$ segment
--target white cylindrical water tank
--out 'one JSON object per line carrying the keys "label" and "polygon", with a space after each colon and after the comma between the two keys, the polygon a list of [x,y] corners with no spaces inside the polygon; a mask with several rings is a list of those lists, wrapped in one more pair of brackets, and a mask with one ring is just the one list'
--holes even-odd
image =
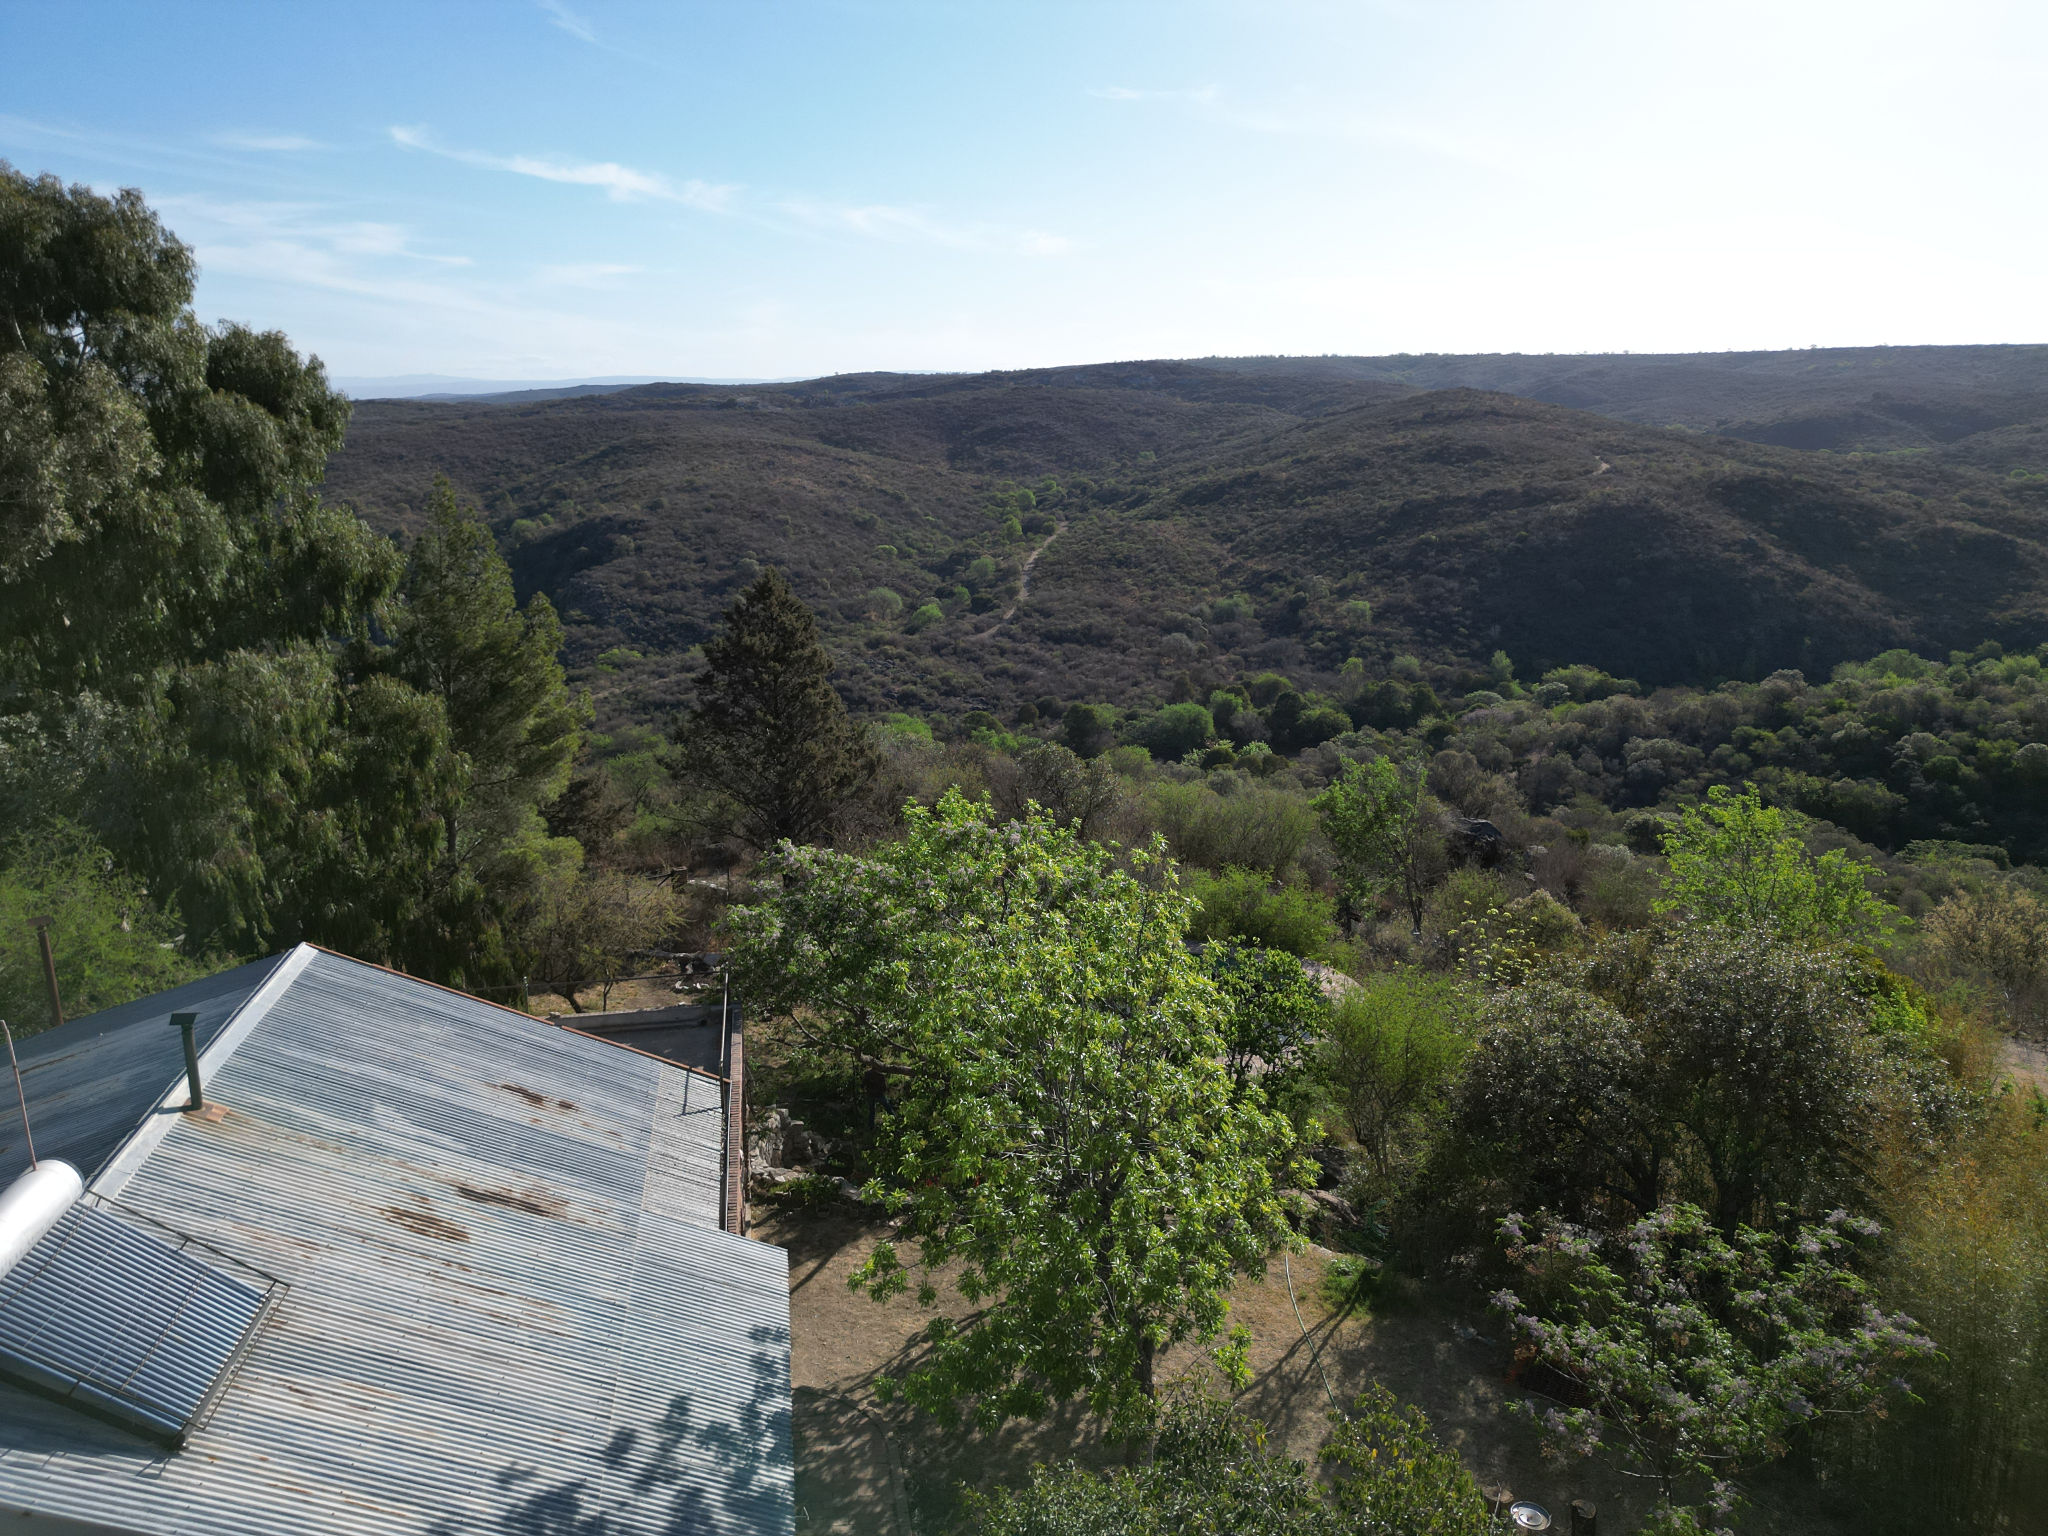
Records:
{"label": "white cylindrical water tank", "polygon": [[0,1275],[5,1275],[71,1207],[83,1191],[82,1177],[69,1163],[47,1158],[23,1174],[0,1194]]}

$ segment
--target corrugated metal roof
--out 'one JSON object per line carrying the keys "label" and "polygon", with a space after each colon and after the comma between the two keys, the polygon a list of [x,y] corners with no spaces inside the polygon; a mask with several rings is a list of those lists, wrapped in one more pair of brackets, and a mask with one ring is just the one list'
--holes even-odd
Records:
{"label": "corrugated metal roof", "polygon": [[[168,1022],[173,1011],[196,1012],[195,1037],[204,1048],[279,963],[272,957],[74,1021],[20,1041],[18,1051],[39,1155],[69,1162],[89,1181],[183,1070],[182,1040]],[[17,1111],[0,1093],[0,1181],[9,1182],[29,1166]]]}
{"label": "corrugated metal roof", "polygon": [[289,1286],[208,1421],[176,1456],[13,1389],[0,1388],[0,1506],[149,1532],[375,1536],[382,1532],[789,1532],[792,1528],[786,1255],[717,1229],[721,1087],[670,1065],[343,958],[302,949],[205,1053],[206,1098],[227,1108],[221,1121],[157,1115],[109,1162],[99,1191],[283,1279]]}

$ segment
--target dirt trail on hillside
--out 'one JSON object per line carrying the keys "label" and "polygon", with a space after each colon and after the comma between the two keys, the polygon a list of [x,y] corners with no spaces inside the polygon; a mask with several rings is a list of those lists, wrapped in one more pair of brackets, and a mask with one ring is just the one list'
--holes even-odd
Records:
{"label": "dirt trail on hillside", "polygon": [[1060,520],[1043,542],[1027,555],[1020,569],[1019,589],[1009,606],[1002,611],[994,626],[971,637],[975,639],[989,639],[1011,619],[1020,604],[1029,594],[1033,570],[1039,558],[1069,525]]}

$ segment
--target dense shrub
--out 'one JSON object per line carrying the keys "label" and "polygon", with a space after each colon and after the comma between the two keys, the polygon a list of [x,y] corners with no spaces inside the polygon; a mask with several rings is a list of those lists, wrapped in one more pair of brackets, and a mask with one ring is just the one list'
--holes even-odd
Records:
{"label": "dense shrub", "polygon": [[1192,701],[1170,705],[1133,723],[1126,731],[1127,739],[1146,748],[1155,759],[1176,761],[1205,744],[1217,733],[1214,719],[1205,707]]}
{"label": "dense shrub", "polygon": [[1204,783],[1162,783],[1149,787],[1146,806],[1153,826],[1163,833],[1174,856],[1184,863],[1216,871],[1232,865],[1260,870],[1275,878],[1285,873],[1301,853],[1315,828],[1315,815],[1300,794],[1239,780],[1227,796]]}
{"label": "dense shrub", "polygon": [[1186,874],[1187,888],[1201,905],[1189,932],[1195,940],[1237,940],[1307,958],[1320,956],[1337,937],[1331,900],[1301,887],[1271,884],[1264,870],[1233,866],[1213,875],[1197,870]]}
{"label": "dense shrub", "polygon": [[1809,1217],[1835,1204],[1868,1202],[1882,1127],[1914,1127],[1923,1136],[1955,1111],[1939,1080],[1911,1070],[1927,1047],[1878,1030],[1867,966],[1846,953],[1805,949],[1765,936],[1693,928],[1654,945],[1609,940],[1570,979],[1531,982],[1496,998],[1455,1104],[1462,1147],[1518,1209],[1548,1208],[1595,1221],[1633,1220],[1673,1198],[1700,1204],[1729,1232],[1741,1222],[1768,1224],[1785,1211]]}

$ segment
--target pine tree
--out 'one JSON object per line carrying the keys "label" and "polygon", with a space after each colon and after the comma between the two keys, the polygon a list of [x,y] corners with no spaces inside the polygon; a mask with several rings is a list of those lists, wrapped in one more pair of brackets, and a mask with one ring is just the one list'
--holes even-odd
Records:
{"label": "pine tree", "polygon": [[829,682],[832,661],[820,641],[815,618],[777,570],[769,568],[726,611],[724,632],[705,646],[707,670],[698,681],[698,704],[679,725],[676,734],[688,773],[733,802],[739,835],[757,849],[784,840],[811,844],[827,840],[836,811],[874,780],[879,758]]}
{"label": "pine tree", "polygon": [[467,783],[442,808],[446,854],[461,860],[487,862],[511,843],[542,832],[537,808],[554,800],[566,785],[591,704],[568,688],[559,658],[563,629],[546,595],[536,593],[521,611],[510,572],[481,516],[460,504],[448,480],[437,478],[427,505],[428,525],[410,551],[391,625],[395,643],[384,664],[410,686],[444,703],[453,747],[467,760]]}

